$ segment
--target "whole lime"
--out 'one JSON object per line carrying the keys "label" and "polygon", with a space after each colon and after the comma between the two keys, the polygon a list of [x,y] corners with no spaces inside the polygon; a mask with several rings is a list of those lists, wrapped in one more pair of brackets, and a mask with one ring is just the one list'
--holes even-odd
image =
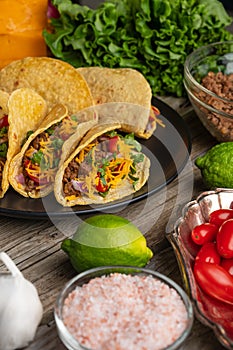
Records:
{"label": "whole lime", "polygon": [[72,238],[66,238],[62,243],[61,247],[68,255],[72,264],[76,271],[80,272],[94,267],[110,265],[125,265],[144,267],[153,255],[152,251],[147,247],[147,243],[145,238],[141,232],[136,226],[126,219],[117,215],[107,214],[102,214],[93,216],[87,219],[80,224],[76,232]]}
{"label": "whole lime", "polygon": [[196,165],[201,171],[203,179],[207,186],[211,188],[217,187],[228,188],[233,188],[233,142],[226,142],[215,145],[211,149],[207,151],[205,155],[200,157],[195,160]]}

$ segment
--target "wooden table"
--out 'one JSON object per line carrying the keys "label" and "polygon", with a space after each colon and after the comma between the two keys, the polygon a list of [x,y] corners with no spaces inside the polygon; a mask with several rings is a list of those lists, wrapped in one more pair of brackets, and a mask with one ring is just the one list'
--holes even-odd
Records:
{"label": "wooden table", "polygon": [[[25,349],[30,350],[60,350],[65,349],[58,337],[53,317],[53,308],[57,295],[67,281],[76,274],[69,261],[68,257],[60,248],[61,241],[65,238],[63,228],[72,233],[78,222],[68,219],[64,219],[57,224],[55,224],[49,220],[37,220],[19,219],[0,216],[0,251],[5,251],[14,261],[27,279],[34,283],[39,293],[44,309],[44,315],[33,342]],[[188,165],[176,179],[163,190],[141,201],[131,204],[116,214],[123,216],[135,223],[145,234],[149,247],[154,251],[154,256],[147,267],[163,273],[182,285],[181,276],[174,252],[164,234],[172,228],[173,221],[180,216],[182,206],[193,197],[205,190],[199,170],[193,164],[194,158],[203,153],[216,143],[212,137],[204,128],[190,106],[187,100],[180,100],[173,98],[165,98],[164,100],[180,113],[189,126],[192,137],[192,149]],[[215,336],[212,330],[195,320],[192,331],[182,349],[187,350],[219,350],[224,349]],[[191,180],[193,187],[189,185],[189,189],[180,193],[179,184],[188,184]],[[147,203],[147,211],[143,210]]]}

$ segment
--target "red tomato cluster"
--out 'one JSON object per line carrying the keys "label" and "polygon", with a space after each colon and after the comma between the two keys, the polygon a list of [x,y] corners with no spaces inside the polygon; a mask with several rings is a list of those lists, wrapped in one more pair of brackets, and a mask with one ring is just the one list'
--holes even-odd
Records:
{"label": "red tomato cluster", "polygon": [[210,214],[209,222],[203,223],[197,226],[192,230],[191,235],[193,242],[200,246],[200,249],[196,255],[193,270],[196,281],[202,290],[212,297],[227,303],[233,304],[233,209],[218,209]]}

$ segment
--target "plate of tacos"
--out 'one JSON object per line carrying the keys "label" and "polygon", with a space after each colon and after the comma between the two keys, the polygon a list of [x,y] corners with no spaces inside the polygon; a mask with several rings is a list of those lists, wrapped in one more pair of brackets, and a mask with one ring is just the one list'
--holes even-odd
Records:
{"label": "plate of tacos", "polygon": [[191,149],[191,140],[188,128],[179,114],[159,99],[152,97],[150,86],[143,76],[136,70],[123,68],[117,69],[94,67],[76,69],[65,62],[46,57],[28,58],[13,62],[0,70],[0,215],[23,218],[39,218],[58,217],[95,212],[108,208],[124,206],[152,195],[176,178],[188,160]]}

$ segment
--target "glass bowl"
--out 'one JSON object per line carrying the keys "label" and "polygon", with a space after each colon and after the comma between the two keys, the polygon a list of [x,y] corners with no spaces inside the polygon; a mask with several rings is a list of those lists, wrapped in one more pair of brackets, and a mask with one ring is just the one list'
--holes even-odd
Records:
{"label": "glass bowl", "polygon": [[200,47],[191,53],[186,59],[184,66],[184,85],[191,103],[197,115],[202,123],[209,132],[214,137],[220,142],[229,141],[233,141],[233,55],[233,41],[228,41],[226,42],[221,42],[213,43],[209,45]]}
{"label": "glass bowl", "polygon": [[167,234],[167,237],[173,247],[181,273],[183,280],[185,289],[192,301],[195,314],[199,321],[213,329],[219,341],[228,349],[233,349],[233,305],[230,305],[210,297],[201,290],[196,283],[192,270],[194,260],[199,248],[191,241],[191,232],[194,227],[204,222],[207,222],[211,212],[221,208],[233,208],[233,189],[217,189],[215,190],[201,193],[196,199],[186,204],[183,209],[181,217],[176,222],[174,226],[174,231]]}
{"label": "glass bowl", "polygon": [[[135,341],[139,350],[140,338],[144,345],[146,337],[150,339],[149,334],[157,334],[152,332],[154,328],[158,330],[158,326],[161,318],[166,317],[163,309],[166,301],[172,306],[169,312],[171,319],[175,319],[179,309],[178,305],[181,305],[179,316],[185,321],[185,327],[183,321],[179,322],[180,326],[177,337],[173,339],[171,343],[165,347],[158,347],[152,340],[151,346],[147,350],[164,349],[171,350],[178,349],[184,342],[188,336],[191,330],[193,322],[193,310],[191,301],[182,288],[169,278],[159,273],[149,269],[126,266],[109,266],[95,268],[81,273],[68,282],[58,296],[54,310],[54,315],[59,337],[66,347],[70,350],[91,350],[80,343],[75,336],[72,336],[73,330],[69,331],[65,324],[65,316],[68,295],[71,296],[70,292],[74,292],[76,287],[82,287],[86,288],[90,281],[96,283],[99,277],[108,279],[112,276],[121,276],[126,281],[119,280],[119,285],[127,288],[124,294],[121,289],[119,293],[123,309],[120,303],[116,301],[116,294],[115,281],[110,283],[110,287],[114,282],[113,297],[111,300],[113,306],[110,308],[114,308],[114,302],[117,310],[114,318],[118,319],[118,328],[108,330],[113,327],[105,326],[110,335],[106,338],[104,343],[97,349],[106,350],[112,350],[116,349],[115,344],[111,343],[114,334],[118,344],[124,340],[126,345],[122,345],[118,349],[126,350],[135,349]],[[128,316],[129,320],[125,323],[125,317],[121,316],[125,309],[129,312],[128,304],[125,304],[126,299],[121,296],[127,294],[127,302],[132,303],[133,309],[137,306],[138,311],[138,303],[135,303],[134,294],[130,294],[130,290],[128,278],[136,278],[140,277],[140,287],[138,292],[143,300],[149,298],[148,294],[148,290],[145,286],[147,277],[152,278],[154,283],[159,283],[169,292],[163,299],[159,299],[161,295],[158,293],[154,300],[154,289],[152,297],[153,304],[156,303],[160,311],[152,313],[151,308],[142,308],[143,313],[143,317],[133,317],[131,311]],[[111,310],[106,306],[106,294],[101,300],[104,305],[94,302],[94,308],[98,308],[100,314],[106,316],[106,314],[103,309],[109,313]],[[96,339],[102,339],[104,337],[99,330],[101,324],[94,319],[96,323],[97,331],[94,331],[89,322],[88,332],[90,331]],[[81,332],[81,328],[80,324],[86,329],[83,323],[87,321],[85,317],[81,321],[76,323],[78,326],[77,332]],[[87,300],[92,299],[96,293],[96,288],[94,292],[88,296]],[[135,331],[137,324],[143,325],[139,332]],[[80,302],[74,306],[79,309],[80,316],[80,307],[84,304]],[[169,328],[168,321],[164,329],[166,333]],[[88,309],[92,306],[85,304],[84,310]],[[172,304],[173,299],[172,295],[175,295],[176,301]],[[161,336],[162,342],[164,345],[164,337]],[[122,327],[122,333],[117,333]],[[71,322],[74,326],[74,317]],[[103,292],[107,286],[102,287]],[[111,319],[108,314],[107,320]],[[107,295],[109,300],[109,289]],[[150,320],[144,319],[147,316]],[[100,322],[107,322],[105,319]],[[170,323],[171,327],[175,325]],[[141,278],[144,278],[143,282]],[[129,294],[131,299],[129,300]],[[150,318],[153,318],[152,322]]]}

